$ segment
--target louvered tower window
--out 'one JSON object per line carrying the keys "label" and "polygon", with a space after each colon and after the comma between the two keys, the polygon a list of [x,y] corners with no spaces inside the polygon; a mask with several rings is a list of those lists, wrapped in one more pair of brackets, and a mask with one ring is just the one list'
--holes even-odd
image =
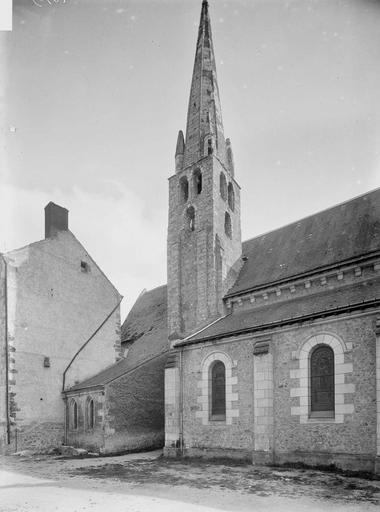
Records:
{"label": "louvered tower window", "polygon": [[310,411],[312,417],[334,417],[335,401],[334,376],[334,352],[328,345],[318,345],[311,354],[310,363]]}

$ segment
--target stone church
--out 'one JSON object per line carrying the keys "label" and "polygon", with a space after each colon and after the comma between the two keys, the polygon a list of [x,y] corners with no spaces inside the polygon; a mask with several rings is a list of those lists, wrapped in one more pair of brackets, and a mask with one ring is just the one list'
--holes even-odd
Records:
{"label": "stone church", "polygon": [[[175,155],[175,172],[169,179],[169,219],[167,245],[167,284],[140,295],[119,332],[119,294],[65,225],[65,214],[55,205],[48,207],[47,224],[55,229],[42,241],[4,256],[0,263],[0,314],[1,340],[0,391],[0,423],[5,441],[15,426],[27,433],[35,425],[41,439],[45,423],[54,440],[107,452],[165,445],[166,456],[229,456],[257,463],[299,462],[380,473],[380,190],[376,190],[242,243],[240,221],[240,189],[235,172],[230,139],[225,138],[207,0],[202,5],[185,134],[179,131]],[[79,359],[74,358],[87,339],[93,339]],[[34,395],[29,388],[33,379],[40,386]],[[30,367],[30,381],[20,370]],[[32,342],[39,350],[27,351]],[[47,307],[56,314],[44,316]]]}
{"label": "stone church", "polygon": [[187,116],[186,137],[179,131],[175,159],[175,174],[169,178],[169,219],[167,247],[168,270],[167,303],[168,334],[172,349],[165,368],[165,455],[210,456],[232,456],[259,463],[301,462],[318,465],[335,465],[342,468],[380,472],[380,190],[376,190],[242,243],[240,224],[240,189],[235,172],[230,139],[225,139],[207,0],[203,1]]}

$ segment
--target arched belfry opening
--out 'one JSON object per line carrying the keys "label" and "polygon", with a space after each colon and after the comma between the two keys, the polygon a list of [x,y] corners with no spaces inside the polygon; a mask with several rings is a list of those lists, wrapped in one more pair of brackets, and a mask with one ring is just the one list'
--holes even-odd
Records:
{"label": "arched belfry opening", "polygon": [[235,196],[233,186],[231,182],[228,185],[228,204],[232,212],[235,208]]}
{"label": "arched belfry opening", "polygon": [[227,183],[225,174],[222,172],[220,173],[219,182],[220,194],[223,200],[227,200]]}
{"label": "arched belfry opening", "polygon": [[194,191],[195,195],[197,195],[201,194],[202,190],[202,174],[200,170],[201,169],[196,169],[193,174],[193,179]]}
{"label": "arched belfry opening", "polygon": [[187,201],[189,197],[189,187],[188,180],[186,176],[182,176],[179,182],[180,188],[180,199],[182,203],[188,202]]}

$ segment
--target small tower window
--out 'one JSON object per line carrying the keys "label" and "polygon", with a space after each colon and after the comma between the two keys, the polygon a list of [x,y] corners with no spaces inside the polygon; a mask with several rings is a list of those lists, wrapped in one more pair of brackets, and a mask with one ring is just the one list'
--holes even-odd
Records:
{"label": "small tower window", "polygon": [[187,177],[183,176],[180,180],[180,196],[181,200],[183,203],[187,202],[189,194],[189,187]]}
{"label": "small tower window", "polygon": [[224,227],[226,235],[230,238],[232,238],[232,231],[231,218],[228,212],[226,212],[225,215],[225,220]]}
{"label": "small tower window", "polygon": [[225,201],[227,198],[227,183],[226,178],[223,172],[221,172],[220,175],[220,192],[221,196]]}
{"label": "small tower window", "polygon": [[200,170],[198,169],[194,171],[193,178],[194,188],[195,194],[199,195],[202,191],[202,174]]}
{"label": "small tower window", "polygon": [[187,208],[186,213],[187,225],[190,230],[190,231],[194,231],[195,227],[195,210],[193,206],[189,206],[191,207]]}
{"label": "small tower window", "polygon": [[208,143],[207,150],[208,155],[211,155],[213,153],[212,140],[210,139],[208,139]]}
{"label": "small tower window", "polygon": [[228,185],[228,204],[231,210],[234,211],[235,205],[235,199],[233,186],[231,182]]}

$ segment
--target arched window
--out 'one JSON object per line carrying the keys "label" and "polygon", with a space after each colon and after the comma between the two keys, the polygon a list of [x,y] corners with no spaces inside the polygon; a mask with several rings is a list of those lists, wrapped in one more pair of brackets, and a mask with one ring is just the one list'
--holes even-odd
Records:
{"label": "arched window", "polygon": [[93,429],[95,424],[95,412],[94,401],[93,399],[89,399],[87,402],[87,428],[89,429]]}
{"label": "arched window", "polygon": [[334,368],[334,353],[332,348],[327,345],[317,345],[311,353],[310,362],[310,412],[311,416],[320,417],[333,417],[335,406]]}
{"label": "arched window", "polygon": [[220,361],[215,361],[211,368],[211,412],[210,410],[211,419],[216,420],[225,420],[226,414],[226,376],[225,365]]}
{"label": "arched window", "polygon": [[207,150],[208,155],[211,155],[213,153],[212,140],[213,139],[208,139],[208,143]]}
{"label": "arched window", "polygon": [[228,186],[228,204],[231,210],[234,211],[235,204],[235,200],[234,191],[232,183],[229,183]]}
{"label": "arched window", "polygon": [[225,215],[225,220],[224,227],[226,235],[230,238],[232,238],[232,229],[231,218],[228,212],[226,212]]}
{"label": "arched window", "polygon": [[225,201],[227,198],[227,183],[226,178],[223,172],[221,172],[220,175],[220,192],[221,196]]}
{"label": "arched window", "polygon": [[191,230],[189,231],[194,231],[195,227],[195,210],[193,206],[191,206],[187,208],[186,213],[187,227]]}
{"label": "arched window", "polygon": [[195,170],[193,175],[194,191],[197,195],[201,193],[202,191],[202,174],[200,170],[198,169],[196,170]]}
{"label": "arched window", "polygon": [[184,203],[188,200],[189,194],[189,190],[188,181],[186,176],[183,176],[180,180],[180,198],[182,203]]}
{"label": "arched window", "polygon": [[71,402],[70,413],[71,427],[74,431],[75,430],[78,428],[78,407],[77,402],[73,399]]}

